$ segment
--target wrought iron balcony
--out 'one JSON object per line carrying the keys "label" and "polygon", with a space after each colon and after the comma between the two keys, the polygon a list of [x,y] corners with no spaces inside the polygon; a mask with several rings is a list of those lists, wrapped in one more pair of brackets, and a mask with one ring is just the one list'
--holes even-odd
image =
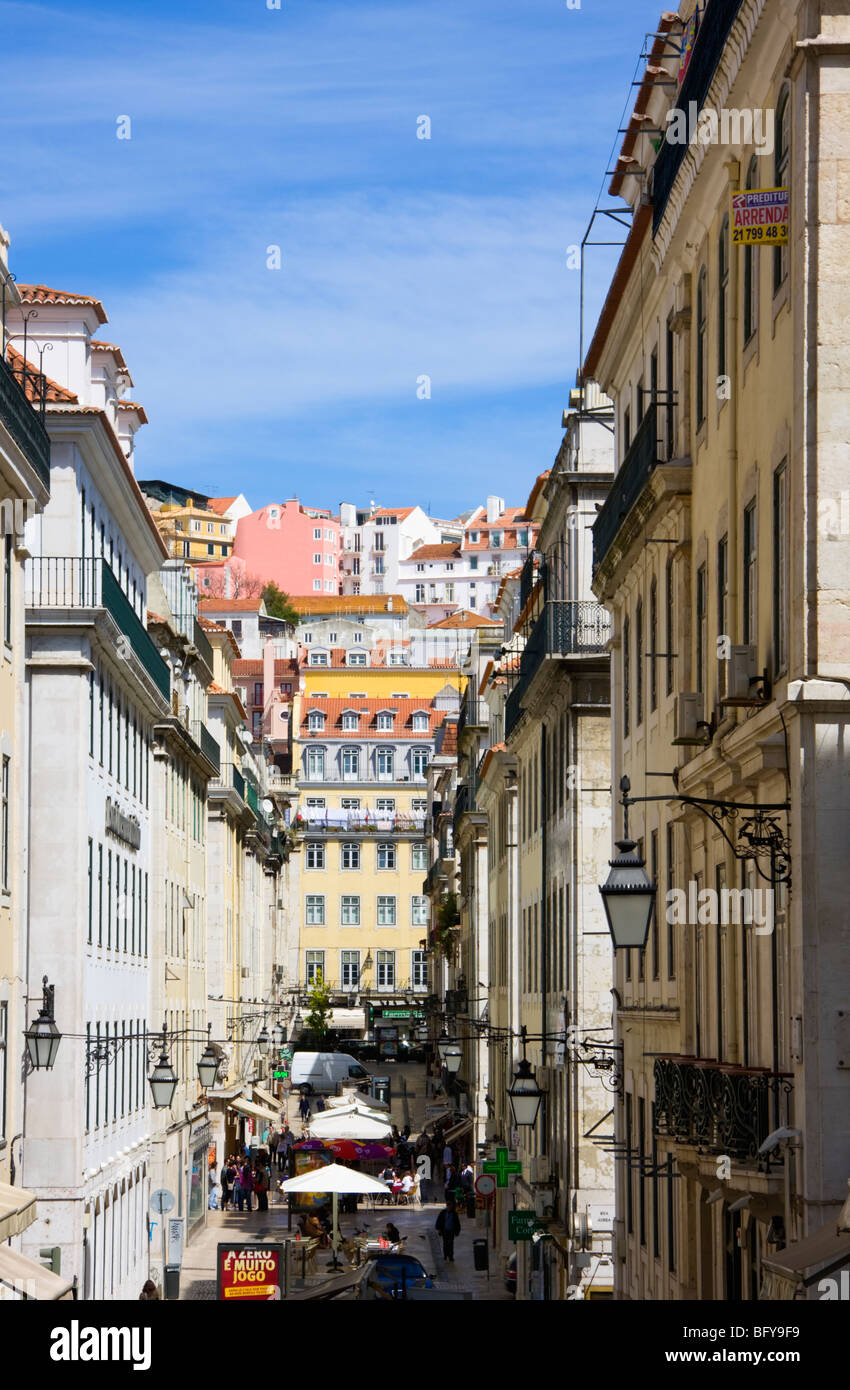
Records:
{"label": "wrought iron balcony", "polygon": [[194,645],[198,650],[204,662],[211,671],[213,670],[213,652],[212,647],[196,617],[193,621],[193,641]]}
{"label": "wrought iron balcony", "polygon": [[220,777],[210,784],[210,791],[225,791],[232,790],[236,791],[240,798],[245,802],[245,781],[240,771],[231,763],[222,763],[220,767]]}
{"label": "wrought iron balcony", "polygon": [[467,727],[484,728],[489,728],[490,717],[489,708],[485,701],[476,695],[471,695],[469,686],[467,688],[461,702],[458,720],[458,735],[459,739]]}
{"label": "wrought iron balcony", "polygon": [[548,600],[534,623],[521,655],[518,678],[506,701],[505,718],[506,736],[510,733],[520,717],[523,700],[534,677],[546,659],[604,653],[610,634],[610,614],[600,605],[593,602]]}
{"label": "wrought iron balcony", "polygon": [[[5,359],[0,358],[0,418],[45,485],[50,487],[50,441],[43,422],[46,379],[25,362],[20,370],[14,370]],[[27,382],[31,383],[29,390],[41,404],[40,414],[32,404],[26,389]]]}
{"label": "wrought iron balcony", "polygon": [[[743,0],[710,0],[699,29],[685,77],[677,97],[675,108],[687,123],[691,101],[699,112],[702,108],[719,61],[724,51],[730,30],[741,6]],[[653,236],[663,217],[676,175],[690,146],[687,142],[670,143],[665,139],[661,144],[654,166],[653,179]]]}
{"label": "wrought iron balcony", "polygon": [[155,644],[124,593],[108,562],[101,558],[57,557],[37,557],[26,562],[26,604],[32,608],[71,609],[106,609],[128,641],[136,657],[165,700],[170,702],[170,672]]}
{"label": "wrought iron balcony", "polygon": [[644,487],[652,471],[659,460],[657,406],[652,403],[647,409],[604,503],[593,526],[593,561],[595,569],[602,563],[625,519]]}
{"label": "wrought iron balcony", "polygon": [[[656,1058],[654,1066],[655,1096],[655,1135],[694,1146],[702,1152],[724,1154],[739,1162],[756,1162],[761,1145],[773,1129],[789,1122],[792,1079],[787,1075],[690,1058]],[[778,1158],[760,1160],[767,1166]]]}
{"label": "wrought iron balcony", "polygon": [[206,758],[220,771],[220,746],[202,721],[192,721],[192,735]]}

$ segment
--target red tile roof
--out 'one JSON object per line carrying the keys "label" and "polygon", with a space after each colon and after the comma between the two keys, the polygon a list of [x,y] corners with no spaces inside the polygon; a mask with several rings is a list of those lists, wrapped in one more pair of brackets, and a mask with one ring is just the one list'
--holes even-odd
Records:
{"label": "red tile roof", "polygon": [[[239,659],[233,662],[232,673],[235,680],[241,677],[263,678],[264,672],[264,663],[262,659]],[[275,681],[286,678],[297,679],[300,671],[299,663],[295,659],[283,658],[276,658],[274,664],[274,675]]]}
{"label": "red tile roof", "polygon": [[258,613],[262,600],[259,596],[248,598],[220,598],[212,596],[201,595],[200,601],[203,611],[207,613],[214,612],[228,613],[237,612],[247,612]]}
{"label": "red tile roof", "polygon": [[125,398],[117,401],[118,409],[134,410],[138,415],[141,422],[147,424],[148,420],[145,409],[141,404]]}
{"label": "red tile roof", "polygon": [[208,509],[215,511],[218,515],[222,516],[226,514],[230,507],[235,501],[237,497],[222,497],[218,498],[208,498]]}
{"label": "red tile roof", "polygon": [[457,719],[450,720],[444,720],[441,726],[442,732],[442,737],[439,747],[440,756],[456,756],[458,749],[458,730]]}
{"label": "red tile roof", "polygon": [[414,511],[416,507],[407,507],[405,508],[380,508],[373,514],[376,516],[395,516],[400,519],[404,519]]}
{"label": "red tile roof", "polygon": [[129,375],[126,363],[121,348],[114,344],[105,341],[90,339],[90,346],[94,351],[111,352],[114,356],[119,367]]}
{"label": "red tile roof", "polygon": [[491,619],[469,610],[460,609],[449,616],[429,624],[429,629],[472,629],[484,627],[501,626],[499,620]]}
{"label": "red tile roof", "polygon": [[[348,613],[382,613],[391,612],[402,615],[408,611],[406,600],[401,596],[396,594],[371,596],[355,595],[303,595],[290,595],[290,602],[299,614],[326,614],[343,616]],[[386,606],[392,600],[392,610]]]}
{"label": "red tile roof", "polygon": [[108,321],[107,316],[100,301],[93,297],[54,289],[43,285],[30,285],[20,284],[16,287],[20,291],[22,303],[29,304],[83,306],[90,306],[95,308],[99,322],[104,324]]}
{"label": "red tile roof", "polygon": [[[321,736],[309,734],[309,714],[311,710],[321,710],[326,716],[325,728],[322,732],[325,738],[345,737],[354,740],[363,738],[396,740],[421,739],[426,741],[433,738],[435,728],[445,719],[445,711],[435,709],[426,697],[401,699],[389,697],[330,697],[306,695],[303,702],[301,727],[297,736],[308,741]],[[376,723],[378,712],[395,711],[394,729],[390,730],[376,729]],[[344,712],[354,712],[360,715],[359,730],[342,730],[341,717]],[[429,728],[422,731],[412,729],[412,717],[414,713],[428,714]]]}
{"label": "red tile roof", "polygon": [[[25,358],[10,345],[7,349],[7,361],[24,389],[28,399],[32,402],[40,402],[40,391],[36,389],[38,370],[27,359],[26,366],[26,376],[24,380],[23,374]],[[78,397],[45,375],[46,389],[46,401],[52,403],[78,403]]]}
{"label": "red tile roof", "polygon": [[461,558],[461,546],[459,541],[450,543],[428,544],[421,546],[407,558],[411,561],[441,560],[448,561]]}

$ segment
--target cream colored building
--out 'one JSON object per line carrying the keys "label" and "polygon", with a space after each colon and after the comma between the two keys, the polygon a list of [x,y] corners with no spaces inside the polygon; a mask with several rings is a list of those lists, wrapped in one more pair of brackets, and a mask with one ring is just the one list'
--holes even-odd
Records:
{"label": "cream colored building", "polygon": [[[683,85],[676,93],[673,52],[658,38],[610,192],[632,203],[634,220],[584,367],[616,401],[618,475],[594,529],[594,592],[612,613],[613,786],[627,774],[635,799],[628,826],[658,884],[656,913],[645,952],[618,953],[618,1035],[624,1046],[625,1091],[615,1119],[618,1142],[631,1161],[618,1161],[617,1283],[619,1296],[637,1299],[746,1299],[814,1296],[818,1269],[850,1255],[850,1236],[837,1237],[835,1217],[847,1193],[850,1111],[846,998],[847,729],[850,718],[850,526],[847,521],[848,336],[845,217],[841,197],[850,129],[850,22],[846,5],[710,0]],[[739,190],[790,189],[790,238],[787,248],[738,244],[730,234],[731,200]],[[718,121],[720,141],[652,145],[640,127],[667,129],[669,104],[677,100],[684,120],[691,99]],[[689,1],[659,26],[676,36],[695,7]],[[672,83],[657,82],[657,67],[667,67]]]}

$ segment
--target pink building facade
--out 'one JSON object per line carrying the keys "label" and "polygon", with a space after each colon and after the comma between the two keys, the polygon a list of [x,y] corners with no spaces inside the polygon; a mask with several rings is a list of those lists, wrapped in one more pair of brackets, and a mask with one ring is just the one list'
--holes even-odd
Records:
{"label": "pink building facade", "polygon": [[233,570],[266,583],[272,581],[287,593],[297,595],[335,595],[339,593],[340,540],[340,524],[329,511],[304,507],[295,497],[282,503],[272,503],[239,519],[230,565]]}

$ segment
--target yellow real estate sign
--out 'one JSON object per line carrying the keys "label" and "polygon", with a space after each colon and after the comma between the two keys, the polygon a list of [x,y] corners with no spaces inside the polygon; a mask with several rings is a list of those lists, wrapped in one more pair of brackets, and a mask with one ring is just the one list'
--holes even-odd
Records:
{"label": "yellow real estate sign", "polygon": [[734,192],[731,197],[731,233],[733,245],[756,245],[787,246],[789,238],[789,223],[790,191],[784,187]]}

